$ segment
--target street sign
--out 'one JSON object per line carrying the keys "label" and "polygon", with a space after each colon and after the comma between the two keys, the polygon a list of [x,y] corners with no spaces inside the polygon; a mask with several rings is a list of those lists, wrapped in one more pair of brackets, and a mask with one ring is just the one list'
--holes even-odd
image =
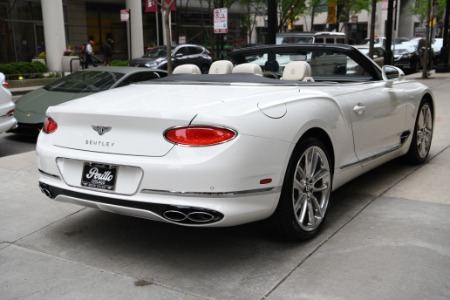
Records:
{"label": "street sign", "polygon": [[121,22],[128,22],[129,18],[129,11],[126,9],[122,9],[121,11],[120,9],[120,14]]}
{"label": "street sign", "polygon": [[227,20],[227,8],[220,8],[218,9],[214,9],[214,33],[227,33],[228,29]]}

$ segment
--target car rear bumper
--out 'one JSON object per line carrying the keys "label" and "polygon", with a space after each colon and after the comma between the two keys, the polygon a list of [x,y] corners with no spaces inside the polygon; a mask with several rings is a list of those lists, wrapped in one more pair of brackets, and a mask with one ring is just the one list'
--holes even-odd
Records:
{"label": "car rear bumper", "polygon": [[[211,226],[218,227],[238,225],[264,219],[270,216],[276,208],[280,195],[286,155],[273,155],[274,151],[286,152],[291,144],[253,137],[241,137],[240,143],[228,143],[216,146],[197,149],[186,147],[177,147],[164,157],[153,157],[100,153],[72,149],[50,145],[43,142],[49,135],[41,133],[37,144],[38,166],[40,173],[39,181],[42,191],[51,198],[57,201],[67,202],[121,214],[188,226]],[[84,185],[84,166],[97,163],[113,165],[117,170],[115,186],[112,191]],[[236,153],[249,153],[244,157],[236,157]],[[259,151],[270,147],[272,151]]]}

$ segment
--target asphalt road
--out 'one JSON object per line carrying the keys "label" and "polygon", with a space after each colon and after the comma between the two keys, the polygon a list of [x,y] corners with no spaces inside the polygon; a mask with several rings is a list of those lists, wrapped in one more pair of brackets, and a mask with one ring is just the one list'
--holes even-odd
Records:
{"label": "asphalt road", "polygon": [[[9,133],[0,134],[0,157],[22,153],[31,151],[35,150],[36,141],[37,137],[20,135]],[[13,101],[15,102],[20,99],[21,95],[13,95]]]}
{"label": "asphalt road", "polygon": [[432,88],[436,97],[436,119],[434,137],[429,160],[421,166],[405,165],[399,160],[388,163],[347,184],[332,194],[332,204],[323,230],[315,239],[301,243],[286,243],[273,237],[258,223],[228,228],[205,229],[174,226],[51,201],[41,194],[37,186],[37,170],[34,150],[0,158],[0,299],[231,299],[450,299],[450,136],[450,100],[450,74],[433,74],[432,78],[422,81]]}
{"label": "asphalt road", "polygon": [[36,137],[30,136],[26,136],[9,133],[0,134],[0,157],[2,157],[17,154],[36,150],[35,149],[37,136]]}

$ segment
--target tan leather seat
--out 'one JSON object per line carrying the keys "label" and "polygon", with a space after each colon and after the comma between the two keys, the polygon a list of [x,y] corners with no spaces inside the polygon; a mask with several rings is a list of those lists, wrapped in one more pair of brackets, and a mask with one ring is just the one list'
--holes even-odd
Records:
{"label": "tan leather seat", "polygon": [[303,61],[290,61],[285,67],[283,71],[283,75],[281,79],[284,80],[310,81],[314,81],[312,77],[311,67],[307,62]]}
{"label": "tan leather seat", "polygon": [[233,67],[233,63],[232,65],[231,61],[225,60],[220,60],[213,62],[210,67],[208,74],[227,74],[232,73]]}
{"label": "tan leather seat", "polygon": [[201,70],[200,69],[197,65],[191,64],[183,64],[185,65],[180,65],[175,68],[172,73],[173,74],[201,74]]}
{"label": "tan leather seat", "polygon": [[243,63],[245,64],[240,64],[235,66],[233,69],[232,73],[245,73],[254,74],[258,75],[263,76],[263,72],[261,67],[259,65],[252,63]]}

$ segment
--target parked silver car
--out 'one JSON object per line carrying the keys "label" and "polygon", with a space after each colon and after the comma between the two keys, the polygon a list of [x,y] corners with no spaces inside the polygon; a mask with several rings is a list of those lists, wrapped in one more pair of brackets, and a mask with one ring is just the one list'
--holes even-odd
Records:
{"label": "parked silver car", "polygon": [[[191,44],[182,44],[184,45],[173,46],[172,48],[171,57],[174,68],[180,65],[187,64],[196,64],[204,74],[208,73],[210,65],[212,64],[212,59],[209,50],[202,46]],[[165,70],[167,69],[167,57],[166,46],[161,47],[156,47],[148,51],[141,57],[132,59],[129,63],[129,66],[155,68]]]}
{"label": "parked silver car", "polygon": [[0,72],[0,134],[14,128],[17,126],[17,122],[13,115],[14,110],[15,106],[14,102],[12,100],[12,94],[8,88],[8,84],[4,74]]}

